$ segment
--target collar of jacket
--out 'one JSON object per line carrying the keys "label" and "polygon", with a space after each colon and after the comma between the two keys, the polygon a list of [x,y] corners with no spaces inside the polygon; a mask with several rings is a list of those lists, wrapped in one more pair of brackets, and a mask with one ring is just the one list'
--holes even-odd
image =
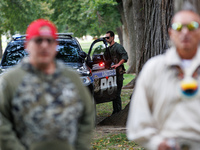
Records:
{"label": "collar of jacket", "polygon": [[[175,47],[171,47],[171,48],[167,50],[165,56],[166,56],[165,59],[166,65],[171,66],[179,66],[181,68],[182,59],[180,57],[177,52]],[[192,62],[191,61],[191,66],[192,67],[188,68],[187,72],[192,72],[197,69],[200,65],[200,48],[199,46],[196,54],[191,60]]]}
{"label": "collar of jacket", "polygon": [[56,68],[55,72],[52,74],[48,75],[39,70],[30,64],[30,62],[29,57],[27,57],[23,58],[23,59],[19,65],[21,65],[23,69],[24,70],[32,73],[35,74],[41,78],[45,79],[46,80],[51,80],[55,78],[60,75],[62,71],[65,67],[63,63],[61,61],[57,60],[55,60]]}

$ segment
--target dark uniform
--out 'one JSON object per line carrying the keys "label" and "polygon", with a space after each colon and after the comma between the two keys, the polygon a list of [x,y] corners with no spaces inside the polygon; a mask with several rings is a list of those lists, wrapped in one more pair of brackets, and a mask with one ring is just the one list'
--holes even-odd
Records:
{"label": "dark uniform", "polygon": [[[124,65],[123,64],[116,69],[117,75],[117,95],[116,99],[113,100],[113,114],[118,112],[121,111],[122,107],[121,106],[121,91],[123,84],[123,75],[125,71]],[[124,59],[126,63],[128,59],[128,57],[127,52],[125,50],[123,46],[116,42],[111,46],[109,47],[110,49],[111,58],[115,65],[116,64],[120,62],[120,60]]]}

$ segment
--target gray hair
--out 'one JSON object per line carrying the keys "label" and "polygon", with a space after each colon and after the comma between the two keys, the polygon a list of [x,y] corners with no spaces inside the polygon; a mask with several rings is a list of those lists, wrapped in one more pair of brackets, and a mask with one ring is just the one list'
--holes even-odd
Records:
{"label": "gray hair", "polygon": [[193,6],[195,5],[193,5],[188,1],[186,1],[183,3],[182,10],[194,11],[193,12],[197,13],[197,9]]}
{"label": "gray hair", "polygon": [[175,0],[175,6],[174,4],[175,8],[174,6],[175,12],[175,13],[179,11],[185,10],[186,11],[192,11],[196,13],[198,13],[198,12],[195,6],[188,0]]}

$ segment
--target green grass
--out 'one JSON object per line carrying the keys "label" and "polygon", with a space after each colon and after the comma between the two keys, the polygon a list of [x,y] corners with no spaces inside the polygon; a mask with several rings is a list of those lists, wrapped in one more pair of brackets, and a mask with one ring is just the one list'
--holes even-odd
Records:
{"label": "green grass", "polygon": [[127,85],[129,82],[135,78],[135,75],[129,74],[124,74],[124,77],[123,86]]}
{"label": "green grass", "polygon": [[[116,150],[114,149],[123,150],[145,150],[142,148],[137,144],[133,141],[129,141],[126,137],[126,134],[124,133],[110,133],[108,134],[103,136],[99,136],[99,138],[95,138],[93,139],[91,144],[92,150]],[[104,103],[98,104],[96,106],[96,113],[98,118],[102,118],[103,119],[111,115],[112,113],[113,108],[112,106],[112,102],[106,102],[108,103]],[[124,109],[126,105],[130,102],[130,95],[132,94],[133,90],[134,89],[122,89],[121,97],[122,99],[122,109]]]}
{"label": "green grass", "polygon": [[87,53],[88,53],[90,46],[91,45],[93,41],[79,41],[80,44],[83,51]]}
{"label": "green grass", "polygon": [[125,133],[121,133],[117,134],[109,134],[109,135],[104,137],[100,139],[95,140],[92,144],[92,149],[95,150],[114,150],[118,149],[123,150],[143,150],[145,149],[138,147],[140,146],[135,143],[136,142],[128,141],[128,140]]}
{"label": "green grass", "polygon": [[[125,73],[124,75],[123,86],[127,85],[129,82],[135,78],[135,74],[127,74]],[[126,70],[128,70],[129,67],[127,63],[124,64]]]}
{"label": "green grass", "polygon": [[[110,116],[112,113],[113,109],[112,102],[109,102],[105,103],[101,103],[96,105],[96,112],[97,116],[101,117],[99,118],[104,118]],[[122,109],[124,109],[126,105],[130,102],[130,97],[133,91],[133,89],[122,89],[121,95],[122,105]]]}

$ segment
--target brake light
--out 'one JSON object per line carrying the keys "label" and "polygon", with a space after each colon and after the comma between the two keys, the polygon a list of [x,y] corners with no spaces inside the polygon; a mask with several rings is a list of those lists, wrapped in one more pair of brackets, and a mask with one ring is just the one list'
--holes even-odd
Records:
{"label": "brake light", "polygon": [[104,62],[100,62],[99,65],[100,67],[104,67],[105,65],[105,63]]}

